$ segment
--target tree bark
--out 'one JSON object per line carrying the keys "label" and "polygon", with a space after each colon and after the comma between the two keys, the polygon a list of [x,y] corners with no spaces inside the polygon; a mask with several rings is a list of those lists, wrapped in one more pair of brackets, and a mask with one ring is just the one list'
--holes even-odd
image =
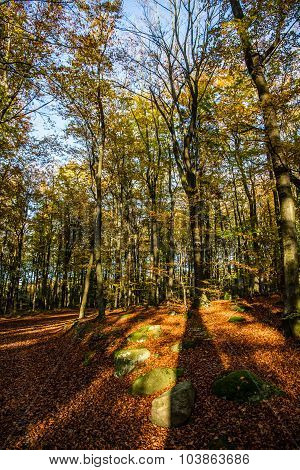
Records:
{"label": "tree bark", "polygon": [[300,311],[299,272],[298,273],[299,266],[297,236],[296,228],[295,205],[292,192],[290,176],[285,160],[282,146],[279,127],[274,102],[265,76],[264,61],[263,55],[258,52],[252,44],[248,30],[240,23],[244,18],[244,14],[239,0],[230,0],[233,13],[235,19],[240,21],[238,28],[239,35],[243,48],[246,66],[249,74],[257,90],[262,110],[264,120],[268,151],[271,158],[279,200],[281,221],[281,232],[283,248],[283,266],[285,290],[284,293],[284,310],[286,314]]}
{"label": "tree bark", "polygon": [[84,289],[81,303],[79,315],[79,319],[85,318],[85,314],[88,296],[90,284],[90,280],[93,264],[94,255],[93,250],[90,255],[89,262],[87,269],[85,280]]}

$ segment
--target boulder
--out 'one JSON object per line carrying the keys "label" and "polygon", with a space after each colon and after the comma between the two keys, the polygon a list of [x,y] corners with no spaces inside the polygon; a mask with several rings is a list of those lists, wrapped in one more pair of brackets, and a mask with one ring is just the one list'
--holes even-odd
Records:
{"label": "boulder", "polygon": [[181,315],[181,313],[174,310],[172,310],[168,313],[170,316],[174,316]]}
{"label": "boulder", "polygon": [[156,425],[163,427],[177,427],[186,423],[192,414],[195,398],[195,390],[193,386],[188,380],[180,383],[153,400],[151,411],[151,422]]}
{"label": "boulder", "polygon": [[200,297],[199,306],[201,308],[205,308],[209,307],[210,303],[210,302],[206,294],[204,293],[202,293]]}
{"label": "boulder", "polygon": [[237,312],[241,313],[245,312],[245,310],[244,306],[237,304],[233,306],[233,310]]}
{"label": "boulder", "polygon": [[174,343],[174,344],[170,346],[170,350],[173,352],[176,352],[177,353],[181,351],[182,349],[182,342],[178,342]]}
{"label": "boulder", "polygon": [[283,392],[275,386],[263,380],[248,370],[235,370],[215,380],[212,386],[212,390],[214,394],[221,398],[241,402],[251,402],[258,401],[269,398],[274,395],[283,395]]}
{"label": "boulder", "polygon": [[140,376],[134,381],[131,387],[131,393],[134,395],[150,395],[158,391],[175,384],[178,377],[179,377],[183,374],[183,370],[179,368],[155,368],[150,371],[144,375]]}
{"label": "boulder", "polygon": [[120,377],[127,374],[133,370],[138,364],[147,360],[150,356],[150,351],[144,347],[139,349],[123,349],[116,352],[114,357],[115,369],[115,376]]}
{"label": "boulder", "polygon": [[244,317],[240,316],[233,316],[229,318],[228,322],[235,323],[242,323],[246,321],[246,319]]}
{"label": "boulder", "polygon": [[232,296],[229,292],[225,292],[224,295],[224,300],[232,300]]}
{"label": "boulder", "polygon": [[159,325],[147,325],[141,327],[137,330],[129,335],[126,339],[130,342],[142,342],[146,341],[150,338],[157,338],[161,335],[162,331],[161,326]]}

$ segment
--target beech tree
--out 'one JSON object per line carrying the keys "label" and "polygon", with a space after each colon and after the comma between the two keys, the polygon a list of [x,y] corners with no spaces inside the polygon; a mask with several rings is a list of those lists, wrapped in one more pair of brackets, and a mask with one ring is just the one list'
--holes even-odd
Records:
{"label": "beech tree", "polygon": [[[271,10],[276,19],[276,28],[274,34],[274,40],[268,47],[261,50],[257,49],[257,40],[253,40],[248,16],[251,12],[245,15],[239,0],[230,0],[232,11],[235,18],[248,72],[257,90],[264,119],[267,149],[270,156],[275,177],[280,209],[280,230],[283,248],[283,260],[285,307],[285,314],[294,313],[300,310],[299,271],[299,262],[297,238],[295,204],[291,184],[290,172],[281,139],[276,107],[266,74],[266,67],[275,50],[279,47],[285,33],[285,29],[294,25],[292,14],[294,10],[292,3],[291,9],[276,5]],[[262,17],[263,26],[266,19]]]}

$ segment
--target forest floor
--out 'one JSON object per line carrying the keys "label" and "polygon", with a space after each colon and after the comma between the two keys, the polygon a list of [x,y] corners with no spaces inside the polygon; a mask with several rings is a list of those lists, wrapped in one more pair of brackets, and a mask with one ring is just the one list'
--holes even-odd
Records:
{"label": "forest floor", "polygon": [[[56,311],[10,319],[0,318],[0,448],[5,449],[296,449],[300,447],[300,415],[299,410],[300,366],[299,347],[290,339],[286,340],[280,330],[280,310],[275,299],[260,299],[249,304],[242,302],[248,309],[242,314],[247,320],[243,323],[231,323],[227,320],[234,315],[239,315],[230,301],[214,301],[208,308],[200,310],[197,318],[188,319],[182,314],[172,316],[168,314],[172,309],[184,313],[181,304],[156,308],[137,308],[124,311],[109,311],[96,348],[87,341],[78,339],[71,326],[78,313],[74,310]],[[132,396],[128,391],[133,379],[154,367],[178,367],[185,369],[183,379],[189,379],[197,389],[195,408],[189,423],[179,428],[168,429],[154,426],[149,419],[152,399],[163,392],[147,397]],[[285,392],[285,396],[279,396],[256,403],[237,403],[218,398],[211,391],[212,382],[226,370],[247,369],[278,386]],[[114,352],[127,345],[126,336],[144,324],[160,324],[164,333],[159,338],[141,344],[152,352],[151,357],[136,370],[121,379],[114,376]],[[192,336],[195,325],[207,332],[197,347],[174,353],[169,348],[175,342]],[[89,310],[87,322],[95,317],[95,312]],[[132,313],[122,318],[123,313]]]}

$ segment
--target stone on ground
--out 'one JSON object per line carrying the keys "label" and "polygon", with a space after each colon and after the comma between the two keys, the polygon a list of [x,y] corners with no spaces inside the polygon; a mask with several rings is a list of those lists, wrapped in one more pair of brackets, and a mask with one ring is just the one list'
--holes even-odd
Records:
{"label": "stone on ground", "polygon": [[246,321],[246,319],[244,317],[240,316],[233,316],[229,318],[228,322],[235,323],[242,323]]}
{"label": "stone on ground", "polygon": [[232,300],[232,296],[229,292],[225,292],[224,295],[224,300]]}
{"label": "stone on ground", "polygon": [[164,427],[176,427],[185,424],[191,416],[193,410],[195,398],[195,390],[193,386],[188,380],[180,383],[153,400],[151,411],[151,422],[156,425]]}
{"label": "stone on ground", "polygon": [[150,356],[150,351],[144,347],[139,349],[126,349],[120,350],[116,352],[114,357],[115,367],[115,376],[120,377],[125,375],[132,371],[138,364],[147,360]]}
{"label": "stone on ground", "polygon": [[146,341],[151,338],[153,339],[157,338],[161,335],[162,331],[161,326],[159,325],[147,325],[141,327],[137,330],[130,334],[126,339],[130,342],[142,342]]}
{"label": "stone on ground", "polygon": [[174,316],[181,315],[181,313],[174,310],[172,310],[168,313],[170,316]]}
{"label": "stone on ground", "polygon": [[205,308],[209,306],[210,304],[210,302],[206,294],[204,293],[202,293],[200,298],[200,302],[199,304],[200,308]]}
{"label": "stone on ground", "polygon": [[182,342],[178,342],[174,343],[174,344],[170,346],[170,350],[173,352],[176,352],[177,353],[181,351],[182,349]]}
{"label": "stone on ground", "polygon": [[281,395],[284,393],[275,386],[263,380],[248,370],[236,370],[225,375],[219,378],[213,383],[212,388],[214,394],[221,398],[241,402],[251,402],[258,401],[269,398],[274,395]]}
{"label": "stone on ground", "polygon": [[134,381],[131,387],[131,393],[134,395],[150,395],[154,393],[167,387],[175,384],[178,377],[179,377],[183,374],[183,370],[179,368],[155,368],[150,371],[146,374],[139,377]]}

